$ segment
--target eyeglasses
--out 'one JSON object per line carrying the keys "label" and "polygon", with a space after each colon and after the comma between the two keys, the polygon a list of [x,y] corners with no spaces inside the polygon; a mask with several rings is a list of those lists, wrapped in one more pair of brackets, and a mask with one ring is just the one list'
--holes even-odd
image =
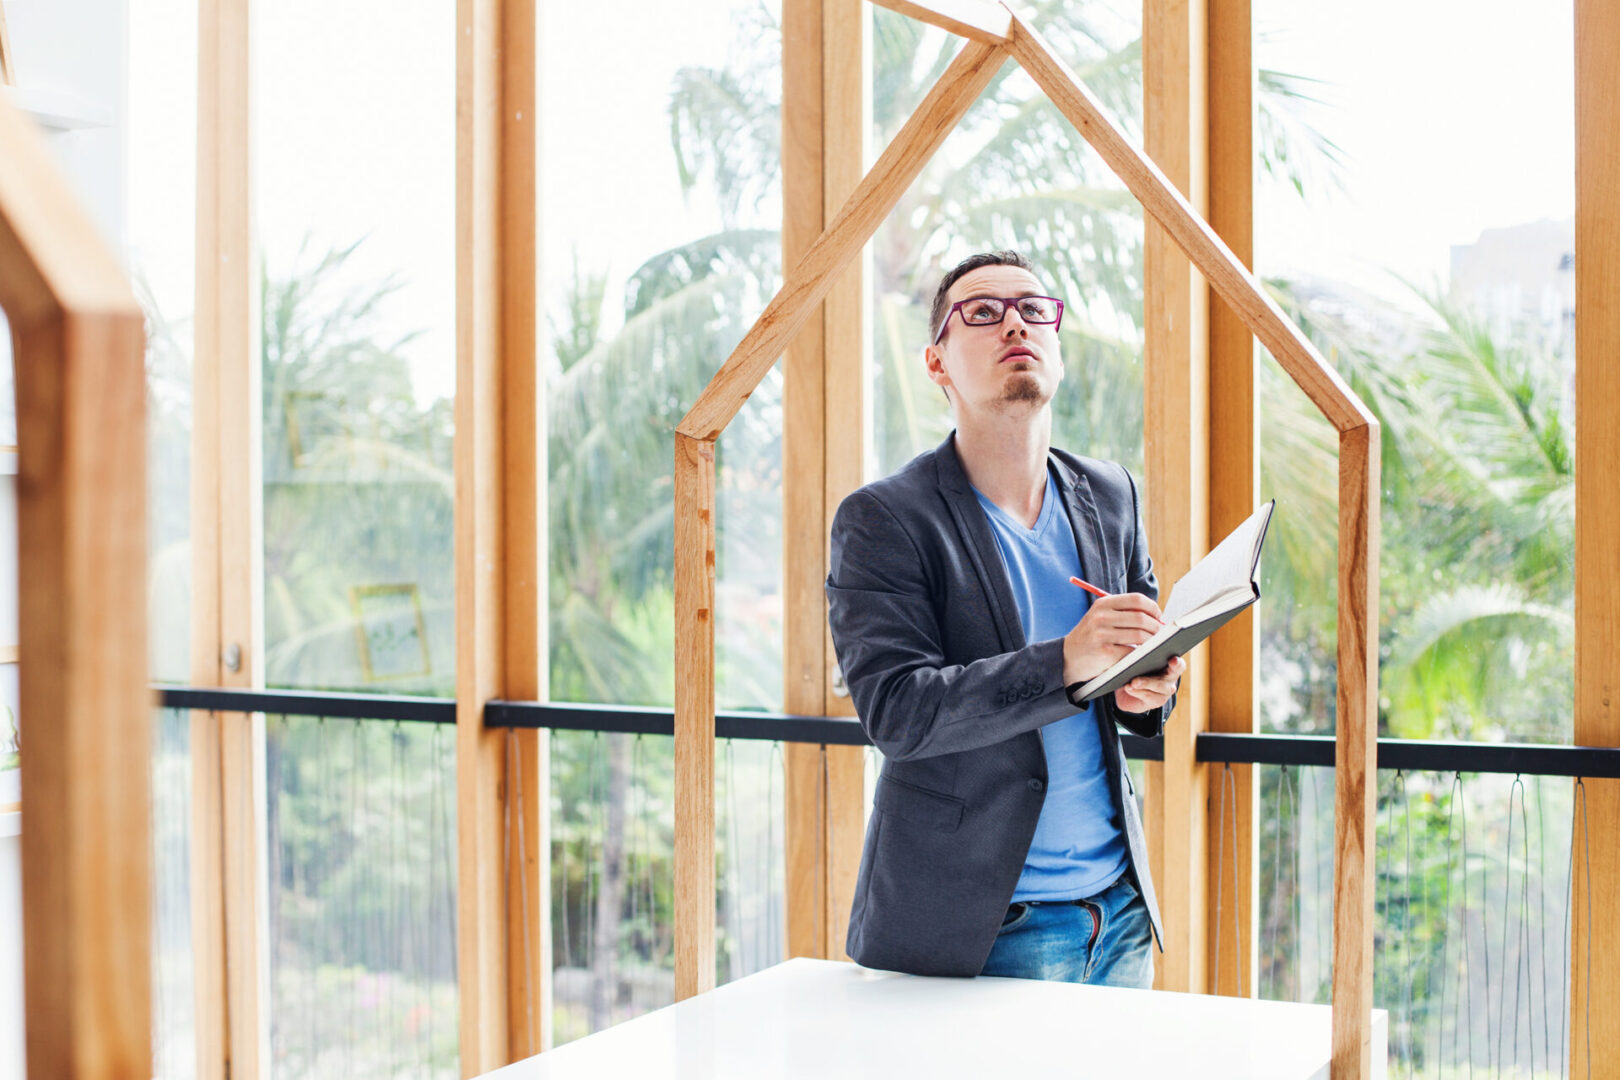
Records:
{"label": "eyeglasses", "polygon": [[1020,318],[1027,323],[1060,327],[1064,304],[1060,299],[1042,296],[1005,297],[973,297],[954,303],[942,322],[932,344],[937,344],[945,334],[951,315],[959,311],[963,322],[970,326],[987,326],[1001,324],[1009,305],[1016,305]]}

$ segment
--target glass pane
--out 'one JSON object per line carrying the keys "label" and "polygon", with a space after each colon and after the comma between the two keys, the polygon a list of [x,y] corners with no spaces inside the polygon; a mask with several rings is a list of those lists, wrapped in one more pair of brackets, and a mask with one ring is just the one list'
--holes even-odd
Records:
{"label": "glass pane", "polygon": [[[1573,134],[1572,6],[1493,0],[1458,20],[1454,10],[1381,1],[1352,11],[1330,3],[1267,3],[1255,5],[1263,177],[1256,192],[1256,269],[1378,416],[1383,430],[1380,709],[1388,734],[1405,737],[1567,742],[1573,701]],[[1262,488],[1280,506],[1262,584],[1262,723],[1271,730],[1328,731],[1334,726],[1336,439],[1269,361],[1263,365]],[[1511,167],[1503,168],[1503,131],[1514,131]],[[1374,52],[1388,61],[1374,69],[1359,60]]]}
{"label": "glass pane", "polygon": [[[552,736],[552,912],[554,947],[554,1038],[559,1045],[674,1002],[673,903],[673,739],[559,731]],[[783,906],[784,859],[783,753],[780,744],[726,739],[716,747],[716,976],[720,985],[786,960]]]}
{"label": "glass pane", "polygon": [[[944,273],[971,253],[1009,247],[1024,253],[1066,306],[1060,337],[1067,373],[1053,401],[1053,446],[1121,462],[1141,478],[1141,263],[1143,236],[1140,205],[1024,73],[1009,61],[885,221],[872,241],[874,368],[870,375],[876,460],[866,463],[869,477],[891,474],[920,452],[935,447],[955,425],[943,392],[926,377],[922,355],[932,336],[928,320],[933,296]],[[1140,6],[1092,0],[1082,5],[1038,4],[1033,15],[1045,35],[1134,139],[1140,134]],[[873,152],[882,153],[954,55],[960,40],[892,11],[874,11]]]}
{"label": "glass pane", "polygon": [[[654,6],[625,3],[549,6],[542,17],[540,53],[542,143],[578,151],[541,155],[540,234],[550,429],[548,446],[552,697],[556,700],[669,704],[673,701],[672,474],[674,428],[779,286],[781,201],[779,168],[780,32],[776,5],[743,0],[707,0],[698,4]],[[717,442],[716,695],[719,708],[781,708],[781,374],[774,368]],[[612,39],[614,56],[611,86],[600,81],[601,54],[577,43]],[[590,109],[574,107],[581,86],[593,87]]]}
{"label": "glass pane", "polygon": [[272,1073],[277,1078],[459,1076],[456,929],[455,737],[452,726],[272,716],[266,720]]}
{"label": "glass pane", "polygon": [[154,1076],[167,1080],[197,1076],[193,955],[191,920],[191,803],[190,712],[166,709],[153,711],[154,758],[152,772],[152,827],[153,935],[152,939]]}
{"label": "glass pane", "polygon": [[[1494,1065],[1505,1074],[1562,1076],[1569,1020],[1571,823],[1580,810],[1568,778],[1485,775],[1395,774],[1383,770],[1377,778],[1380,790],[1375,842],[1374,1005],[1390,1012],[1389,1042],[1391,1074],[1430,1076]],[[1327,1004],[1331,998],[1333,813],[1333,769],[1263,766],[1261,772],[1259,919],[1260,997]]]}
{"label": "glass pane", "polygon": [[454,6],[449,1],[328,5],[296,0],[269,6],[256,19],[258,130],[255,183],[262,262],[265,673],[267,685],[450,696],[455,692],[452,438],[455,371]]}
{"label": "glass pane", "polygon": [[148,645],[152,679],[162,682],[190,682],[190,550],[191,368],[194,352],[197,5],[168,0],[133,5],[129,15],[127,262],[146,317],[148,398]]}
{"label": "glass pane", "polygon": [[[126,263],[145,316],[147,382],[148,650],[151,679],[158,682],[190,682],[191,565],[190,486],[195,290],[197,5],[175,0],[153,0],[131,6],[128,15],[125,253]],[[154,1076],[177,1080],[198,1075],[191,917],[191,802],[190,712],[160,709],[153,712],[152,806],[153,1026]]]}

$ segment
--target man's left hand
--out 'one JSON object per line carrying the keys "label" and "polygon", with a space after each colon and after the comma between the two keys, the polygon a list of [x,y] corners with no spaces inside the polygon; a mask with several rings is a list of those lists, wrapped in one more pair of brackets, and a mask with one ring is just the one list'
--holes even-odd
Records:
{"label": "man's left hand", "polygon": [[1164,671],[1158,674],[1138,676],[1115,691],[1115,703],[1122,712],[1141,713],[1157,709],[1164,705],[1175,692],[1181,675],[1185,672],[1187,664],[1181,656],[1175,656],[1170,659]]}

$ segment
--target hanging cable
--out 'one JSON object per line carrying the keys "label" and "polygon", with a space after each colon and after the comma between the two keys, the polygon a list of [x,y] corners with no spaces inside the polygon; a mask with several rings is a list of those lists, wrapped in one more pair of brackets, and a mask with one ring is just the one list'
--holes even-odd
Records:
{"label": "hanging cable", "polygon": [[[348,890],[349,910],[348,924],[343,935],[346,940],[343,959],[347,985],[348,1011],[348,1029],[345,1049],[349,1075],[354,1073],[353,1051],[357,1040],[356,1021],[356,982],[352,968],[357,950],[353,939],[358,919],[358,891],[355,884],[357,877],[351,873]],[[352,720],[351,725],[351,756],[349,782],[350,808],[348,823],[349,843],[348,857],[351,869],[360,847],[357,824],[357,797],[360,772],[360,720]]]}
{"label": "hanging cable", "polygon": [[1543,1044],[1543,1058],[1550,1065],[1551,1059],[1549,997],[1547,985],[1546,900],[1545,835],[1544,830],[1546,806],[1541,782],[1542,778],[1538,773],[1534,779],[1538,802],[1538,888],[1540,907],[1536,954],[1540,964],[1542,988]]}
{"label": "hanging cable", "polygon": [[1405,1012],[1406,1017],[1405,1038],[1407,1054],[1407,1074],[1409,1078],[1416,1057],[1415,1034],[1417,1028],[1412,1009],[1413,972],[1412,968],[1411,881],[1412,844],[1411,837],[1411,810],[1408,783],[1403,771],[1397,769],[1396,780],[1400,785],[1403,810],[1405,840],[1404,895],[1402,925],[1403,949],[1406,961],[1404,986]]}
{"label": "hanging cable", "polygon": [[[1278,809],[1275,827],[1276,850],[1274,860],[1273,898],[1280,897],[1281,869],[1286,857],[1290,887],[1287,897],[1290,933],[1297,946],[1284,950],[1285,955],[1292,958],[1292,989],[1285,994],[1277,994],[1297,1001],[1300,995],[1299,949],[1296,944],[1299,926],[1298,843],[1297,834],[1291,847],[1286,841],[1289,832],[1285,827],[1285,818],[1292,817],[1296,826],[1298,821],[1297,802],[1294,786],[1289,777],[1289,766],[1279,767],[1279,796],[1277,802]],[[1272,951],[1278,950],[1282,932],[1283,904],[1274,898],[1274,931],[1272,937]],[[1290,972],[1284,968],[1275,974],[1279,985]]]}
{"label": "hanging cable", "polygon": [[738,776],[735,759],[735,739],[728,738],[725,742],[727,783],[727,837],[725,878],[728,883],[727,896],[727,911],[731,932],[728,954],[728,973],[731,981],[748,972],[742,953],[742,919],[740,826],[737,805]]}
{"label": "hanging cable", "polygon": [[[560,916],[562,945],[560,966],[555,962],[558,953],[555,933],[553,937],[553,967],[572,968],[572,937],[570,931],[570,913],[569,892],[571,879],[570,874],[568,805],[564,802],[561,814],[553,824],[558,837],[551,845],[561,864],[561,891]],[[552,733],[552,753],[547,755],[550,775],[550,786],[553,791],[561,791],[562,787],[557,778],[557,750],[561,741],[556,733]],[[551,813],[548,809],[542,808],[543,813]],[[557,906],[554,898],[553,905]]]}
{"label": "hanging cable", "polygon": [[[1521,777],[1516,775],[1509,791],[1506,849],[1504,860],[1504,893],[1502,946],[1500,954],[1503,976],[1506,980],[1507,937],[1511,906],[1511,863],[1513,828],[1512,812],[1514,792],[1523,790]],[[1505,984],[1498,988],[1497,1031],[1495,1058],[1498,1076],[1505,1062],[1502,1047],[1504,1037],[1505,1011],[1507,988]],[[1514,989],[1515,999],[1515,1030],[1516,1034],[1517,988],[1517,970],[1516,968]]]}
{"label": "hanging cable", "polygon": [[[523,762],[520,756],[516,729],[508,728],[506,746],[509,779],[507,807],[507,849],[510,854],[511,823],[515,815],[517,839],[517,858],[515,872],[517,876],[521,922],[525,1023],[526,1057],[538,1052],[535,1035],[535,1020],[538,1010],[533,994],[533,956],[529,898],[527,888],[528,871],[523,774]],[[508,853],[508,873],[513,872],[513,863]]]}
{"label": "hanging cable", "polygon": [[812,903],[811,907],[812,955],[816,957],[825,957],[822,946],[824,916],[822,894],[826,868],[823,858],[823,835],[826,824],[824,793],[825,783],[826,749],[823,744],[819,749],[818,766],[814,789],[814,835],[812,873]]}
{"label": "hanging cable", "polygon": [[[401,916],[402,894],[405,885],[398,872],[398,833],[403,812],[400,794],[402,768],[401,753],[402,724],[396,720],[390,741],[391,759],[391,804],[388,817],[389,837],[387,930],[388,938],[387,950],[395,977],[388,981],[388,1029],[393,1030],[399,1026],[399,996],[398,985],[404,969],[402,944],[403,928]],[[401,1039],[389,1038],[391,1074],[397,1075]]]}
{"label": "hanging cable", "polygon": [[779,769],[785,775],[785,763],[781,743],[772,743],[773,750],[767,799],[766,857],[762,862],[766,869],[766,889],[764,895],[771,897],[768,941],[770,961],[772,965],[785,959],[781,941],[781,908],[777,893],[776,856],[778,848],[776,841],[776,808],[775,787]]}

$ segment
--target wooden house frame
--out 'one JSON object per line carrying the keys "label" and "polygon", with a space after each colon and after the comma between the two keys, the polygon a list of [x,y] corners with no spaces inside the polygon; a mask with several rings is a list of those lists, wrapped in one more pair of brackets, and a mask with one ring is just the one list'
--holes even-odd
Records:
{"label": "wooden house frame", "polygon": [[879,0],[886,6],[966,38],[954,61],[816,240],[787,271],[781,288],[678,426],[675,441],[675,635],[676,991],[678,1000],[714,988],[714,764],[715,442],[904,192],[1009,56],[1016,60],[1107,164],[1339,433],[1339,586],[1333,978],[1333,1066],[1335,1077],[1367,1075],[1372,1044],[1373,845],[1376,800],[1379,423],[1152,160],[1131,144],[1035,28],[1009,8],[970,0]]}

